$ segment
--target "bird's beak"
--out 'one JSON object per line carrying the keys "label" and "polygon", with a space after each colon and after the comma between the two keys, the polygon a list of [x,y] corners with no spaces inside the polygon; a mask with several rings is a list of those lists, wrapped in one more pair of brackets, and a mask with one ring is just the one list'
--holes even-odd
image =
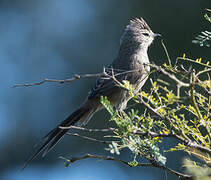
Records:
{"label": "bird's beak", "polygon": [[162,35],[158,33],[154,33],[153,36],[156,37],[162,37]]}

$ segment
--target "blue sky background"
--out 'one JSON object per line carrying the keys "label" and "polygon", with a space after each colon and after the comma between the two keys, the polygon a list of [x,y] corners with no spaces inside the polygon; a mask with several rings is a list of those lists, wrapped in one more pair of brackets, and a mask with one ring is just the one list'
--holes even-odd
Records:
{"label": "blue sky background", "polygon": [[[33,149],[34,144],[50,130],[60,122],[82,103],[95,79],[83,79],[70,84],[57,84],[49,83],[41,86],[26,88],[10,88],[17,83],[40,81],[44,78],[66,79],[74,74],[95,73],[101,72],[104,65],[108,65],[114,58],[118,51],[120,37],[130,18],[139,17],[144,17],[154,31],[162,34],[172,59],[185,53],[189,56],[194,57],[210,58],[210,48],[200,48],[190,42],[200,32],[209,26],[203,18],[204,9],[210,7],[210,2],[202,0],[173,1],[135,0],[131,1],[125,0],[101,0],[59,0],[29,0],[1,0],[0,5],[0,74],[1,80],[0,87],[0,160],[0,179],[6,180],[63,179],[117,179],[166,179],[166,173],[160,170],[152,168],[129,168],[114,162],[99,161],[94,159],[75,162],[70,168],[65,168],[62,160],[57,158],[61,155],[69,157],[92,153],[109,155],[104,146],[89,142],[73,137],[66,137],[44,158],[36,158],[23,172],[19,171]],[[88,126],[90,128],[105,128],[111,125],[108,114],[104,110],[94,116]],[[162,64],[166,57],[160,44],[157,40],[151,47],[149,53],[151,60],[158,64]],[[181,170],[180,166],[183,154],[177,153],[167,154],[169,166]],[[130,160],[129,151],[124,151],[119,158]],[[161,148],[165,149],[169,144],[175,142],[167,141]],[[168,179],[174,179],[174,176],[167,175]],[[92,136],[101,137],[97,133]]]}

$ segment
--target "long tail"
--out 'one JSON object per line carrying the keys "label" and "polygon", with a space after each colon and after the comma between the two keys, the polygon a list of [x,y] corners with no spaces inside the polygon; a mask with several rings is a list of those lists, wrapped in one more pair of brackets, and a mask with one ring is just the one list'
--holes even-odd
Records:
{"label": "long tail", "polygon": [[90,118],[94,112],[91,110],[87,108],[81,107],[75,111],[66,119],[55,128],[48,133],[44,138],[44,142],[40,148],[26,161],[22,170],[24,170],[31,161],[35,158],[43,151],[44,151],[42,156],[45,156],[59,141],[65,134],[68,130],[69,129],[63,129],[59,128],[60,126],[63,127],[68,127],[77,123],[81,123],[85,122],[90,119]]}

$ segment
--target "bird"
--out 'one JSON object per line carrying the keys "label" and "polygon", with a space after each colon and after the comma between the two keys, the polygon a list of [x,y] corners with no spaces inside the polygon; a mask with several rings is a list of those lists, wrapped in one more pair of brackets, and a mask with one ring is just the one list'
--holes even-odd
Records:
{"label": "bird", "polygon": [[35,158],[42,152],[44,156],[56,145],[69,129],[67,128],[62,128],[60,127],[80,126],[85,125],[91,118],[96,112],[104,108],[100,101],[101,96],[107,97],[110,102],[110,104],[118,110],[123,111],[126,107],[128,102],[131,98],[128,91],[120,86],[117,82],[121,83],[126,80],[134,87],[134,92],[136,93],[140,92],[147,79],[148,75],[150,71],[149,63],[148,52],[148,48],[152,43],[155,37],[160,36],[160,34],[154,33],[146,22],[143,18],[133,18],[126,27],[120,39],[120,45],[119,50],[116,57],[110,65],[105,68],[105,71],[108,76],[100,76],[96,81],[85,100],[79,107],[62,122],[48,133],[43,139],[43,143],[29,159],[25,163],[23,169]]}

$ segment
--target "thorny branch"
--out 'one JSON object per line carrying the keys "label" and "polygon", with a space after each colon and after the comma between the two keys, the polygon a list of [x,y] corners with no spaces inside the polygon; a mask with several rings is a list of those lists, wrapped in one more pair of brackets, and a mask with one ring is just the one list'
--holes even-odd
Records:
{"label": "thorny branch", "polygon": [[[132,163],[122,160],[118,159],[114,157],[108,156],[95,155],[91,154],[86,154],[86,155],[78,157],[74,157],[69,159],[68,158],[60,157],[60,158],[65,160],[67,164],[70,164],[80,160],[91,158],[99,159],[104,160],[114,161],[125,164],[126,165],[130,167],[132,167],[134,166],[130,164]],[[154,167],[162,169],[167,171],[178,176],[181,180],[191,180],[194,178],[191,176],[186,174],[180,173],[176,171],[165,166],[159,164],[153,161],[149,162],[151,163],[137,163],[136,166],[141,167]]]}

